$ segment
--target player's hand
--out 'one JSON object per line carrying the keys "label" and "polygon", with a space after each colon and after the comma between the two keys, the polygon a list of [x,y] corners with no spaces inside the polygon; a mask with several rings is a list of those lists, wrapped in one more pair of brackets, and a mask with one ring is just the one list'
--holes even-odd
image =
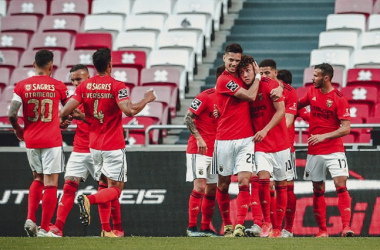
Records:
{"label": "player's hand", "polygon": [[144,99],[148,101],[148,103],[154,101],[157,97],[154,90],[153,89],[149,89],[151,90],[146,91],[144,95]]}
{"label": "player's hand", "polygon": [[207,153],[208,148],[205,142],[202,137],[196,138],[197,141],[198,151],[199,154],[204,155]]}
{"label": "player's hand", "polygon": [[214,104],[214,108],[213,113],[214,117],[217,118],[219,117],[219,112],[216,104]]}
{"label": "player's hand", "polygon": [[318,134],[316,135],[311,135],[308,139],[308,143],[312,145],[314,145],[318,143],[322,142],[327,138],[323,135]]}
{"label": "player's hand", "polygon": [[71,121],[72,119],[69,120],[70,119],[65,120],[64,122],[60,124],[60,128],[62,129],[66,129],[72,122]]}
{"label": "player's hand", "polygon": [[260,70],[259,66],[255,60],[253,63],[253,67],[255,74],[260,74]]}
{"label": "player's hand", "polygon": [[18,126],[15,130],[14,128],[14,132],[17,138],[21,141],[25,140],[24,139],[23,135],[24,131],[24,130],[23,128],[19,126],[19,128]]}
{"label": "player's hand", "polygon": [[267,133],[266,131],[262,130],[258,132],[254,135],[253,140],[254,142],[258,142],[258,143],[260,142],[266,137]]}
{"label": "player's hand", "polygon": [[270,98],[274,101],[278,101],[277,100],[282,97],[283,90],[284,89],[280,86],[276,88],[271,90],[270,94]]}
{"label": "player's hand", "polygon": [[73,119],[80,120],[85,120],[85,114],[78,109],[74,109],[72,113],[69,115],[68,120],[72,121],[71,120]]}

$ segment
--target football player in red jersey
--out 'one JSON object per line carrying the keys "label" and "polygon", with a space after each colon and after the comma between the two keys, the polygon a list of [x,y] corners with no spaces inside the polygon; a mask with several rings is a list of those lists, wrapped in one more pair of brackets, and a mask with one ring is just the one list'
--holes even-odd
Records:
{"label": "football player in red jersey", "polygon": [[101,206],[100,213],[102,228],[101,237],[117,237],[111,229],[109,221],[111,213],[111,202],[119,198],[125,182],[127,181],[127,164],[125,154],[125,150],[124,131],[122,125],[122,112],[128,116],[133,116],[137,114],[150,102],[154,101],[156,98],[153,90],[147,91],[141,101],[137,103],[132,103],[129,98],[129,93],[124,83],[116,80],[110,76],[112,70],[111,53],[107,47],[96,51],[93,55],[93,63],[99,74],[83,82],[77,87],[74,95],[61,110],[60,114],[62,123],[66,120],[75,108],[77,108],[82,102],[86,118],[90,125],[89,145],[91,153],[95,166],[95,178],[103,183],[107,183],[108,187],[103,189],[92,195],[81,195],[77,198],[80,209],[80,218],[85,226],[90,223],[90,208],[92,204],[98,204]]}
{"label": "football player in red jersey", "polygon": [[343,143],[341,137],[350,133],[350,108],[347,99],[337,90],[333,87],[331,82],[334,73],[333,68],[330,64],[322,63],[314,67],[313,84],[309,89],[306,95],[299,100],[298,109],[310,105],[310,111],[308,147],[307,161],[304,174],[304,179],[312,181],[314,191],[313,198],[314,215],[319,227],[319,231],[315,237],[328,237],[326,222],[326,204],[324,195],[325,189],[326,172],[329,171],[333,179],[338,196],[338,206],[341,216],[343,226],[341,235],[344,237],[351,237],[355,235],[350,227],[351,213],[351,198],[347,189],[346,184],[349,174],[348,166]]}
{"label": "football player in red jersey", "polygon": [[[46,50],[41,50],[35,53],[35,60],[33,65],[35,70],[35,76],[28,78],[17,83],[14,90],[14,94],[8,115],[11,124],[15,131],[16,136],[21,140],[25,141],[28,160],[33,173],[34,180],[29,188],[28,203],[28,212],[27,219],[24,226],[28,236],[49,237],[57,237],[49,231],[49,224],[54,214],[57,201],[57,190],[59,173],[64,172],[64,157],[62,149],[62,137],[60,129],[60,123],[58,115],[59,109],[59,101],[63,104],[67,99],[67,88],[63,82],[54,79],[50,77],[53,69],[53,52]],[[36,213],[42,197],[42,213],[41,226],[39,230],[36,224]],[[25,127],[22,129],[17,120],[17,113],[22,106]]]}

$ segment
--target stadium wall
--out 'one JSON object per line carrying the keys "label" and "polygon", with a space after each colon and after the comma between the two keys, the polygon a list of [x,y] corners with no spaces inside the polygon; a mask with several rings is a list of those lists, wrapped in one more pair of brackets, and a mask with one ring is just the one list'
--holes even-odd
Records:
{"label": "stadium wall", "polygon": [[[185,147],[180,145],[175,147],[139,148],[130,148],[127,153],[128,167],[128,180],[120,198],[123,226],[127,236],[185,236],[188,216],[187,212],[189,195],[192,189],[192,183],[185,183]],[[358,236],[380,236],[380,171],[378,171],[380,156],[379,151],[348,151],[347,156],[351,175],[348,185],[352,199],[352,227]],[[0,230],[0,236],[26,236],[23,227],[27,212],[27,201],[28,189],[32,179],[25,151],[19,148],[0,148],[0,156],[1,175],[0,180],[0,222],[2,226]],[[298,199],[294,234],[300,236],[310,236],[315,234],[318,229],[314,219],[312,205],[312,190],[311,183],[302,181],[300,177],[295,184],[295,191]],[[100,225],[97,207],[92,205],[91,216],[91,225],[87,227],[82,226],[79,220],[79,208],[75,205],[68,218],[64,232],[65,236],[87,236],[100,235]],[[330,175],[326,184],[327,220],[329,234],[334,235],[339,235],[341,228],[337,197]],[[83,193],[87,194],[96,192],[97,184],[90,176],[86,183],[80,185],[79,194]],[[235,215],[235,200],[238,190],[237,183],[233,182],[230,189],[232,219]],[[302,177],[306,156],[306,152],[302,151],[297,153],[298,176]],[[222,224],[217,207],[213,219],[213,227],[217,232],[221,232]],[[62,174],[59,183],[59,198],[62,194],[62,188],[64,181]],[[249,212],[245,226],[252,226],[252,218]],[[41,209],[39,209],[37,219],[39,224],[41,217]],[[70,151],[65,153],[68,160]]]}

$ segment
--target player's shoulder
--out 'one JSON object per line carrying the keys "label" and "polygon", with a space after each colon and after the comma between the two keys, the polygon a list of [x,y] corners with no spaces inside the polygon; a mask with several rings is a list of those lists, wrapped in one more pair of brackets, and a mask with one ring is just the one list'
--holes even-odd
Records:
{"label": "player's shoulder", "polygon": [[284,89],[284,91],[292,92],[296,92],[295,88],[294,88],[290,85],[286,83],[283,83]]}
{"label": "player's shoulder", "polygon": [[333,91],[334,95],[335,95],[339,98],[343,98],[344,97],[343,92],[342,94],[339,90],[335,89]]}
{"label": "player's shoulder", "polygon": [[211,95],[215,93],[215,88],[209,88],[211,89],[207,89],[201,92],[200,94],[207,95]]}

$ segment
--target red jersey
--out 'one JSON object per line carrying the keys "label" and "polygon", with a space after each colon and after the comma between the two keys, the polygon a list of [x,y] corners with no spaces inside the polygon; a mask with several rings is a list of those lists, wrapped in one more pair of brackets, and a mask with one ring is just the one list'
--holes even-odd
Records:
{"label": "red jersey", "polygon": [[[202,92],[197,96],[194,99],[189,108],[189,110],[196,115],[194,122],[196,127],[206,144],[208,149],[206,155],[211,157],[213,155],[215,138],[216,136],[217,120],[213,114],[214,106],[216,103],[216,97],[215,90],[213,87],[212,89],[208,89]],[[190,154],[198,154],[198,149],[197,142],[192,133],[188,141],[187,151],[186,152]]]}
{"label": "red jersey", "polygon": [[33,76],[21,81],[15,86],[14,93],[20,97],[22,101],[23,114],[25,127],[24,128],[24,138],[27,148],[49,148],[62,146],[62,137],[60,128],[59,109],[59,102],[67,99],[67,88],[64,83],[48,76]]}
{"label": "red jersey", "polygon": [[[73,146],[73,152],[84,153],[90,153],[89,146],[89,138],[90,128],[89,124],[83,121],[79,120],[76,121],[77,126],[74,139]],[[77,108],[82,112],[84,112],[84,110],[83,105],[81,105]]]}
{"label": "red jersey", "polygon": [[[342,93],[335,89],[326,94],[323,94],[320,89],[317,89],[312,85],[305,96],[300,99],[300,105],[305,106],[310,105],[309,134],[323,134],[335,131],[341,126],[341,120],[350,120],[350,108],[347,99],[342,94]],[[344,146],[341,138],[336,138],[334,139],[327,139],[324,141],[311,146],[309,143],[308,150],[308,154],[315,155],[321,155],[339,152],[344,152]]]}
{"label": "red jersey", "polygon": [[[285,99],[285,111],[287,114],[291,114],[295,117],[297,114],[297,110],[298,96],[296,91],[291,85],[284,83],[283,82],[284,87],[283,91],[283,95]],[[295,134],[295,125],[294,127],[295,118],[293,122],[291,125],[288,129],[288,134],[291,151],[291,152],[295,152],[294,144]]]}
{"label": "red jersey", "polygon": [[216,84],[216,89],[217,105],[220,115],[218,121],[216,139],[219,140],[234,140],[241,139],[253,136],[253,131],[250,120],[249,113],[249,102],[238,98],[234,97],[234,94],[242,87],[246,88],[246,86],[242,80],[231,75],[228,71],[224,71],[218,78]]}
{"label": "red jersey", "polygon": [[[251,117],[252,125],[254,129],[255,133],[263,129],[271,120],[276,112],[275,107],[274,109],[273,101],[270,97],[270,92],[279,86],[278,82],[266,77],[262,77],[259,87],[257,96],[255,101],[250,104],[250,113]],[[273,153],[281,151],[290,148],[289,141],[287,131],[286,120],[284,116],[279,123],[269,131],[264,139],[259,143],[255,143],[255,151],[263,152],[268,153]],[[276,102],[284,102],[284,97],[280,97]]]}
{"label": "red jersey", "polygon": [[116,80],[110,76],[101,76],[97,75],[83,82],[77,87],[73,98],[83,104],[86,118],[90,125],[89,142],[90,140],[89,148],[107,151],[125,148],[124,133],[122,125],[122,112],[118,105],[119,102],[124,100],[129,99],[128,91],[124,83]]}

